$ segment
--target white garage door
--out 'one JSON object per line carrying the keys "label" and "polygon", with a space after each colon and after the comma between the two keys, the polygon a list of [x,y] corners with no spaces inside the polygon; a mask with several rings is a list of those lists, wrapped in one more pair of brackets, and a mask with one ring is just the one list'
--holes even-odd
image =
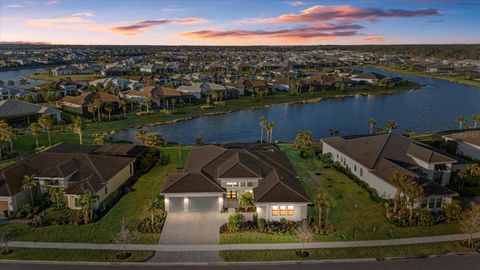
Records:
{"label": "white garage door", "polygon": [[219,201],[218,197],[190,197],[189,200],[189,210],[192,212],[218,212],[219,210]]}
{"label": "white garage door", "polygon": [[184,198],[182,197],[170,197],[169,200],[169,212],[183,212],[184,210]]}

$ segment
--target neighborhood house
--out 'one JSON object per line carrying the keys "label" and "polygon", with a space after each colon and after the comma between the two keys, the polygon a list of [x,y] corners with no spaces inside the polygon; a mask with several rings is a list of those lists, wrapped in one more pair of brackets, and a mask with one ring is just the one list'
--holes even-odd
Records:
{"label": "neighborhood house", "polygon": [[253,193],[254,203],[259,218],[264,218],[268,220],[279,220],[283,218],[296,221],[307,218],[307,205],[311,202],[301,184],[298,176],[285,153],[273,145],[264,146],[258,145],[237,144],[220,146],[210,145],[195,147],[189,156],[183,173],[169,174],[161,193],[165,196],[165,207],[168,212],[219,212],[225,209],[232,211],[237,207],[238,199],[242,193],[249,192]]}

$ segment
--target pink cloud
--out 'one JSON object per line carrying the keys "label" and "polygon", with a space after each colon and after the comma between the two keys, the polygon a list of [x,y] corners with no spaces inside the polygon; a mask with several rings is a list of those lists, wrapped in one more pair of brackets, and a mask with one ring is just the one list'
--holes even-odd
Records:
{"label": "pink cloud", "polygon": [[358,34],[358,30],[362,29],[362,26],[353,24],[340,25],[334,24],[324,24],[322,25],[287,29],[269,30],[205,30],[182,33],[181,35],[185,37],[196,39],[223,38],[259,38],[263,37],[270,38],[275,38],[287,40],[328,39],[347,36],[354,36]]}
{"label": "pink cloud", "polygon": [[385,37],[384,37],[380,35],[368,35],[364,37],[363,40],[366,41],[374,43],[384,42],[385,41]]}
{"label": "pink cloud", "polygon": [[400,18],[419,17],[440,15],[437,9],[420,9],[416,10],[394,9],[362,8],[353,7],[348,5],[336,6],[326,6],[316,5],[303,10],[297,14],[284,14],[274,18],[254,19],[247,19],[247,22],[256,23],[310,23],[324,21],[348,21],[366,19],[364,20],[374,21],[383,18],[396,17]]}
{"label": "pink cloud", "polygon": [[177,19],[169,19],[151,20],[147,20],[141,21],[128,25],[119,26],[111,27],[110,29],[112,32],[124,35],[135,35],[143,33],[144,29],[155,27],[167,24],[175,23],[182,24],[198,24],[206,22],[208,20],[201,18],[181,18]]}

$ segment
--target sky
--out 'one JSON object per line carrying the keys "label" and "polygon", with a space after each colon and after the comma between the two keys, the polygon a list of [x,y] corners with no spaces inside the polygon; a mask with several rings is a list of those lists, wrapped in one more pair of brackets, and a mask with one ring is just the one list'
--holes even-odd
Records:
{"label": "sky", "polygon": [[480,0],[339,0],[335,1],[319,0],[290,1],[283,0],[120,0],[0,0],[0,43],[15,42],[28,42],[58,44],[150,45],[300,45],[341,44],[423,44],[480,43]]}

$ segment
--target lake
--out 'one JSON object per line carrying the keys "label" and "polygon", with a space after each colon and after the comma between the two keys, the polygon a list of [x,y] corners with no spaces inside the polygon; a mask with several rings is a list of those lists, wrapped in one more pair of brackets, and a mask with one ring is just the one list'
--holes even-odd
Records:
{"label": "lake", "polygon": [[45,82],[42,80],[34,80],[26,79],[29,84],[25,85],[20,85],[19,82],[22,78],[24,76],[28,74],[36,72],[40,73],[45,71],[47,69],[43,68],[29,68],[27,69],[12,70],[6,71],[0,71],[0,80],[2,80],[5,84],[6,85],[9,80],[13,80],[15,82],[15,86],[17,87],[24,88],[31,88],[41,84]]}
{"label": "lake", "polygon": [[[203,134],[205,143],[240,142],[251,142],[259,140],[260,129],[258,124],[260,116],[265,116],[276,124],[273,133],[274,140],[289,141],[293,140],[297,132],[304,129],[310,129],[317,139],[329,136],[329,129],[337,129],[344,135],[365,134],[369,132],[368,119],[373,118],[378,122],[377,127],[383,126],[387,120],[394,120],[399,124],[396,132],[401,133],[407,128],[417,133],[454,129],[458,126],[455,119],[459,115],[465,115],[468,119],[473,114],[480,113],[480,88],[453,83],[448,81],[403,74],[372,68],[365,68],[365,71],[373,71],[390,76],[398,76],[425,85],[422,89],[382,96],[358,96],[342,99],[333,99],[311,104],[287,105],[279,105],[263,109],[239,111],[228,114],[203,117],[168,125],[161,125],[145,128],[149,131],[161,132],[166,140],[183,143],[194,143],[197,134]],[[129,129],[116,134],[115,139],[133,141],[136,129]]]}

